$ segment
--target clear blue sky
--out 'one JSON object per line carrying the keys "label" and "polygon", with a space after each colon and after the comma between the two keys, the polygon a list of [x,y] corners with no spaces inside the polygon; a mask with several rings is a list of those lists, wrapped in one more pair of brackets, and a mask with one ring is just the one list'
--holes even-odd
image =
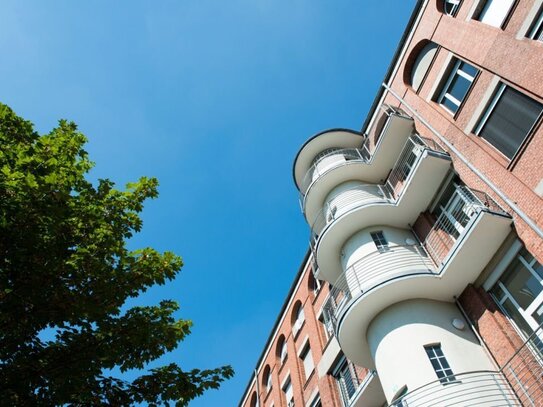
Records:
{"label": "clear blue sky", "polygon": [[343,1],[305,0],[273,0],[55,1],[0,0],[0,100],[34,123],[40,132],[48,132],[61,117],[75,121],[90,140],[87,148],[96,165],[92,177],[108,177],[121,185],[142,175],[155,176],[160,180],[160,197],[145,206],[143,232],[130,242],[132,247],[149,246],[181,254],[186,264],[176,281],[148,292],[137,303],[150,304],[167,297],[181,303],[179,316],[194,320],[193,334],[175,351],[159,360],[159,365],[174,360],[187,369],[232,364],[236,371],[235,378],[193,402],[192,406],[234,406],[238,403],[308,245],[308,229],[300,212],[291,173],[292,161],[301,144],[314,133],[334,126],[360,129],[416,0]]}

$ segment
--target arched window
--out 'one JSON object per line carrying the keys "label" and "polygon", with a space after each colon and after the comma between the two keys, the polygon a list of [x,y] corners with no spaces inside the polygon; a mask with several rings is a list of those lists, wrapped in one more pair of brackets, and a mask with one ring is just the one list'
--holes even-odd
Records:
{"label": "arched window", "polygon": [[301,328],[305,320],[305,316],[303,308],[301,301],[297,301],[293,309],[292,317],[291,321],[292,325],[293,334],[295,337]]}
{"label": "arched window", "polygon": [[288,351],[287,342],[284,335],[281,335],[277,343],[276,354],[276,355],[279,359],[281,364],[283,364],[287,358],[288,354]]}
{"label": "arched window", "polygon": [[320,290],[321,286],[321,282],[317,279],[314,277],[313,273],[309,273],[308,282],[308,286],[309,292],[313,294],[313,296],[316,296]]}
{"label": "arched window", "polygon": [[431,65],[437,50],[437,44],[433,42],[425,40],[416,45],[413,49],[406,63],[404,74],[404,81],[416,91],[418,91]]}
{"label": "arched window", "polygon": [[440,7],[438,7],[442,12],[446,14],[454,17],[457,13],[461,3],[461,0],[437,0],[439,4]]}
{"label": "arched window", "polygon": [[263,387],[267,390],[265,391],[268,392],[271,390],[272,386],[272,379],[271,370],[269,365],[267,365],[264,370],[264,373],[262,379],[262,383]]}
{"label": "arched window", "polygon": [[250,407],[259,407],[258,400],[256,392],[254,392],[251,398]]}

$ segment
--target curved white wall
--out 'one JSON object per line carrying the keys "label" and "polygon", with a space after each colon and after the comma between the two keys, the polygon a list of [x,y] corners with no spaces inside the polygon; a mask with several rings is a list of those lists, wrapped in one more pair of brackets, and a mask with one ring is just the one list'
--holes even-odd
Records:
{"label": "curved white wall", "polygon": [[332,168],[339,166],[343,164],[347,161],[343,154],[338,153],[336,154],[331,154],[322,158],[318,158],[315,162],[315,166],[313,170],[312,177],[312,182],[317,178],[323,173]]}
{"label": "curved white wall", "polygon": [[347,212],[351,209],[364,203],[369,203],[375,201],[381,201],[383,198],[378,185],[374,184],[366,184],[360,181],[347,181],[333,188],[330,193],[326,196],[323,206],[326,208],[333,208],[334,214],[336,218],[342,214]]}
{"label": "curved white wall", "polygon": [[389,227],[379,225],[364,229],[350,237],[343,246],[341,252],[341,263],[344,271],[365,256],[377,250],[375,245],[371,237],[370,233],[376,231],[382,231],[389,244],[389,247],[405,245],[408,238],[412,245],[416,240],[413,234],[410,230]]}
{"label": "curved white wall", "polygon": [[462,331],[452,327],[452,319],[464,319],[454,304],[421,299],[398,303],[382,311],[371,323],[368,329],[367,336],[371,351],[387,400],[391,403],[393,396],[406,384],[409,391],[438,379],[424,348],[425,345],[440,344],[454,374],[477,370],[494,370],[494,367],[476,338],[467,325]]}

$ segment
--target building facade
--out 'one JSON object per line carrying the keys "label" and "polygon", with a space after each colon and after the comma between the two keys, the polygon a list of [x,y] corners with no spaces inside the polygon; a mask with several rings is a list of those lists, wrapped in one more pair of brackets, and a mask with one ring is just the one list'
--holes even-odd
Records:
{"label": "building facade", "polygon": [[362,130],[328,129],[309,139],[298,152],[293,167],[294,182],[300,193],[303,212],[311,231],[310,247],[242,400],[240,406],[469,406],[543,406],[543,165],[543,0],[420,0],[417,4]]}

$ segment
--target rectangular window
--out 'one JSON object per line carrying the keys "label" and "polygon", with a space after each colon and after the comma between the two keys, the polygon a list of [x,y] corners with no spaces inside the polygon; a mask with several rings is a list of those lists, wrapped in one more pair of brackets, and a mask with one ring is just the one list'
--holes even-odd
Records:
{"label": "rectangular window", "polygon": [[515,0],[486,0],[479,14],[478,15],[477,20],[489,25],[496,27],[501,28],[509,13],[513,5]]}
{"label": "rectangular window", "polygon": [[446,384],[457,380],[454,376],[449,364],[444,355],[440,345],[430,345],[425,347],[426,352],[437,376],[442,384]]}
{"label": "rectangular window", "polygon": [[308,380],[310,376],[314,369],[314,364],[309,344],[307,344],[300,355],[300,357],[302,360],[304,368],[305,375],[305,379]]}
{"label": "rectangular window", "polygon": [[293,392],[290,378],[289,377],[283,386],[283,391],[285,395],[286,402],[288,407],[294,407],[294,403]]}
{"label": "rectangular window", "polygon": [[488,108],[475,129],[475,133],[486,140],[509,159],[513,158],[539,119],[543,110],[543,104],[536,101],[514,89],[502,83]]}
{"label": "rectangular window", "polygon": [[381,231],[377,231],[375,232],[371,232],[370,234],[372,238],[377,249],[381,252],[387,251],[389,249],[388,242],[384,236],[384,233]]}
{"label": "rectangular window", "polygon": [[322,404],[321,399],[319,394],[317,394],[314,398],[309,405],[309,407],[322,407]]}
{"label": "rectangular window", "polygon": [[344,356],[340,362],[333,375],[337,382],[339,387],[343,402],[344,406],[349,406],[351,399],[356,392],[359,385],[358,379],[354,371],[354,365],[348,361]]}
{"label": "rectangular window", "polygon": [[448,78],[440,93],[437,101],[453,114],[457,112],[465,98],[479,70],[465,62],[460,60],[454,60],[454,64],[451,70]]}
{"label": "rectangular window", "polygon": [[528,35],[529,38],[532,39],[543,42],[543,10],[541,10],[530,31]]}
{"label": "rectangular window", "polygon": [[526,249],[522,249],[505,271],[491,291],[494,297],[500,305],[512,319],[520,330],[528,337],[543,323],[543,267]]}

